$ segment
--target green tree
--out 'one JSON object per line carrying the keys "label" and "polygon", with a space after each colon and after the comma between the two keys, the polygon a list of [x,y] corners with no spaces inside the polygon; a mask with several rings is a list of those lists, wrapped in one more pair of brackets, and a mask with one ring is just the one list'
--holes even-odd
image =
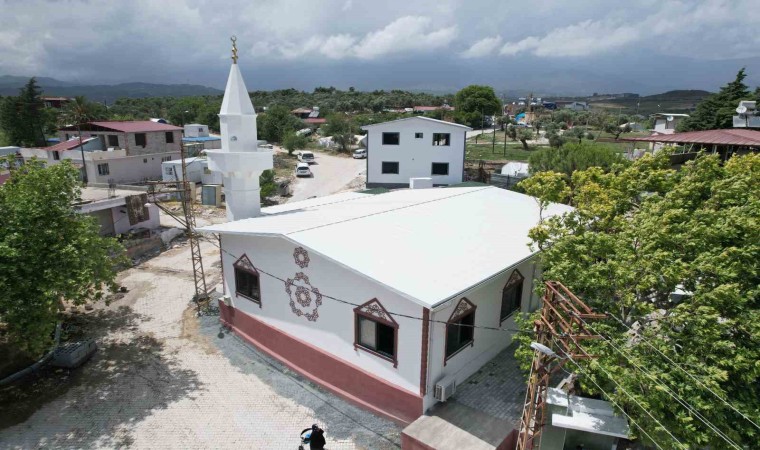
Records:
{"label": "green tree", "polygon": [[[610,314],[609,319],[593,323],[590,331],[602,334],[606,340],[584,341],[584,347],[598,358],[593,361],[578,361],[585,375],[579,379],[584,394],[602,394],[619,405],[642,427],[632,431],[646,443],[642,428],[665,448],[679,448],[652,416],[689,448],[730,448],[721,438],[673,397],[677,396],[690,405],[734,441],[750,449],[760,440],[758,429],[715,396],[717,395],[758,424],[760,420],[760,267],[760,154],[735,156],[723,164],[716,155],[704,155],[677,170],[671,169],[668,151],[647,155],[626,167],[618,166],[608,173],[596,167],[573,173],[571,202],[575,210],[561,217],[549,217],[530,232],[534,243],[544,249],[541,256],[545,279],[561,281],[596,311]],[[546,190],[556,191],[553,178]],[[683,294],[674,298],[677,289]]]}
{"label": "green tree", "polygon": [[502,107],[501,102],[497,97],[492,87],[477,85],[470,85],[460,90],[454,97],[455,113],[455,119],[460,123],[465,124],[473,128],[480,128],[483,115],[488,116],[500,113]]}
{"label": "green tree", "polygon": [[264,113],[258,115],[258,119],[257,128],[260,136],[268,141],[280,143],[288,133],[303,127],[303,123],[297,118],[291,114],[289,109],[281,105],[276,105],[271,107]]}
{"label": "green tree", "polygon": [[355,142],[355,139],[353,133],[353,126],[351,120],[344,114],[336,113],[327,117],[327,122],[322,130],[323,133],[333,138],[333,142],[337,145],[339,151],[347,152]]}
{"label": "green tree", "polygon": [[754,97],[744,83],[746,76],[745,70],[743,67],[737,74],[735,80],[722,87],[719,92],[708,96],[701,101],[696,107],[695,111],[687,118],[679,123],[678,130],[683,131],[706,130],[713,129],[732,128],[736,108],[741,100],[748,100]]}
{"label": "green tree", "polygon": [[307,146],[308,140],[305,136],[297,134],[294,132],[288,132],[283,139],[282,145],[285,147],[289,155],[292,155],[295,150],[300,148],[301,149]]}
{"label": "green tree", "polygon": [[627,164],[627,162],[613,147],[591,142],[582,142],[580,143],[568,143],[558,148],[551,147],[539,149],[529,156],[530,171],[534,174],[546,171],[563,173],[568,181],[576,170],[585,170],[592,167],[600,167],[606,172],[618,164]]}
{"label": "green tree", "polygon": [[582,140],[586,135],[586,128],[579,126],[574,126],[565,132],[564,135],[567,139],[577,139],[580,144]]}
{"label": "green tree", "polygon": [[0,318],[11,340],[36,357],[51,344],[52,331],[62,318],[60,311],[63,300],[77,305],[101,299],[107,290],[114,287],[117,264],[124,262],[122,255],[123,250],[115,239],[99,236],[99,226],[94,218],[75,212],[72,206],[81,193],[77,169],[68,161],[47,167],[34,159],[20,168],[12,170],[10,178],[0,189],[0,253]]}
{"label": "green tree", "polygon": [[277,186],[275,182],[275,174],[274,170],[267,170],[263,171],[259,181],[260,187],[260,198],[262,201],[268,197],[274,195],[277,191]]}
{"label": "green tree", "polygon": [[88,181],[87,177],[82,135],[81,130],[81,126],[88,122],[102,118],[105,114],[102,105],[96,103],[88,102],[84,96],[77,96],[70,102],[66,106],[62,112],[60,118],[64,125],[74,125],[77,131],[80,147],[82,169],[81,173],[83,182],[86,184]]}
{"label": "green tree", "polygon": [[42,147],[46,146],[45,130],[48,124],[46,120],[50,116],[44,112],[44,104],[41,97],[42,92],[33,76],[19,92],[18,97],[7,97],[0,108],[0,127],[4,132],[13,145]]}
{"label": "green tree", "polygon": [[525,128],[516,128],[516,139],[522,143],[524,149],[527,150],[529,149],[528,142],[526,141],[533,139],[534,135],[531,129]]}

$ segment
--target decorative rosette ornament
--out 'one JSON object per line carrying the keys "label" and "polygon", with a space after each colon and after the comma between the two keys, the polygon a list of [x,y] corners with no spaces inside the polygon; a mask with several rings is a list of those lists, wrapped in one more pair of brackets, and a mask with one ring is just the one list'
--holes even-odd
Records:
{"label": "decorative rosette ornament", "polygon": [[290,305],[293,313],[297,316],[304,316],[310,321],[316,321],[319,317],[318,312],[318,308],[322,303],[322,295],[317,288],[311,285],[308,277],[302,272],[297,272],[294,278],[288,278],[285,284],[285,289],[290,298]]}
{"label": "decorative rosette ornament", "polygon": [[294,251],[293,256],[296,264],[302,269],[308,267],[310,260],[308,253],[303,247],[297,247]]}

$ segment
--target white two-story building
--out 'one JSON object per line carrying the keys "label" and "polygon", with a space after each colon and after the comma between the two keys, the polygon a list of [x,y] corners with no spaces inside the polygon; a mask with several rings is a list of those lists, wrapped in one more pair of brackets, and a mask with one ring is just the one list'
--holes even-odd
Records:
{"label": "white two-story building", "polygon": [[431,178],[434,186],[457,184],[463,182],[466,138],[466,132],[472,129],[467,126],[420,116],[411,117],[362,127],[367,133],[367,188],[384,187],[391,188],[408,187],[411,178]]}

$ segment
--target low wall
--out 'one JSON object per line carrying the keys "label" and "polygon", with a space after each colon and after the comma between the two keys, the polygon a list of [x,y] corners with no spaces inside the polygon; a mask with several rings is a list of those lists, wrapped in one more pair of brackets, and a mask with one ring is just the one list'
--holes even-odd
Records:
{"label": "low wall", "polygon": [[404,390],[325,351],[286,333],[254,317],[227,305],[220,301],[220,317],[222,322],[258,349],[281,362],[301,375],[331,392],[365,409],[402,425],[409,424],[422,414],[422,398],[417,394]]}

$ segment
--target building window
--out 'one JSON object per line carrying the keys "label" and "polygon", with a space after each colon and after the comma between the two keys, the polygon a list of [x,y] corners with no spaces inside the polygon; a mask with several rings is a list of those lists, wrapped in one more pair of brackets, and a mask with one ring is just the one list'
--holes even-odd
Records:
{"label": "building window", "polygon": [[399,172],[399,162],[384,162],[386,161],[382,162],[382,174],[398,174]]}
{"label": "building window", "polygon": [[415,139],[422,139],[423,137],[423,133],[419,132],[416,132],[415,135]]}
{"label": "building window", "polygon": [[140,146],[145,147],[147,144],[146,138],[146,134],[144,133],[135,133],[135,141],[137,146]]}
{"label": "building window", "polygon": [[247,256],[243,255],[233,264],[235,279],[235,291],[237,295],[241,296],[261,305],[261,295],[259,274]]}
{"label": "building window", "polygon": [[174,174],[173,167],[171,166],[166,166],[164,169],[164,173],[167,175],[171,176]]}
{"label": "building window", "polygon": [[476,306],[467,299],[463,297],[455,308],[446,326],[445,355],[445,360],[449,359],[466,347],[474,345],[474,321]]}
{"label": "building window", "polygon": [[399,145],[400,141],[400,133],[396,132],[389,132],[387,133],[382,133],[382,145]]}
{"label": "building window", "polygon": [[203,133],[204,132],[204,128],[203,127],[199,127],[198,130],[199,133]]}
{"label": "building window", "polygon": [[524,278],[518,270],[514,270],[508,280],[502,291],[502,296],[500,318],[500,322],[502,322],[512,314],[512,313],[521,309],[521,302],[523,290],[523,286]]}
{"label": "building window", "polygon": [[448,133],[433,133],[433,146],[449,146],[450,144],[450,134]]}
{"label": "building window", "polygon": [[397,358],[398,324],[377,299],[373,299],[368,302],[354,309],[355,315],[355,348],[363,350],[393,362],[396,368],[398,362]]}
{"label": "building window", "polygon": [[118,147],[119,145],[118,136],[116,135],[108,135],[108,145],[111,147]]}
{"label": "building window", "polygon": [[449,173],[449,163],[432,163],[431,175],[448,175]]}
{"label": "building window", "polygon": [[172,143],[174,143],[174,133],[172,132],[165,132],[165,139],[167,144]]}
{"label": "building window", "polygon": [[70,135],[67,133],[65,133],[65,140],[69,140],[70,139]]}
{"label": "building window", "polygon": [[109,175],[110,174],[109,165],[108,163],[103,163],[97,165],[98,174],[101,176]]}
{"label": "building window", "polygon": [[166,162],[171,161],[172,156],[164,156],[166,157],[162,157],[161,162]]}
{"label": "building window", "polygon": [[60,155],[59,151],[53,151],[53,159],[56,160],[60,160]]}
{"label": "building window", "polygon": [[144,157],[143,162],[146,163],[148,162],[146,157],[145,159]]}

